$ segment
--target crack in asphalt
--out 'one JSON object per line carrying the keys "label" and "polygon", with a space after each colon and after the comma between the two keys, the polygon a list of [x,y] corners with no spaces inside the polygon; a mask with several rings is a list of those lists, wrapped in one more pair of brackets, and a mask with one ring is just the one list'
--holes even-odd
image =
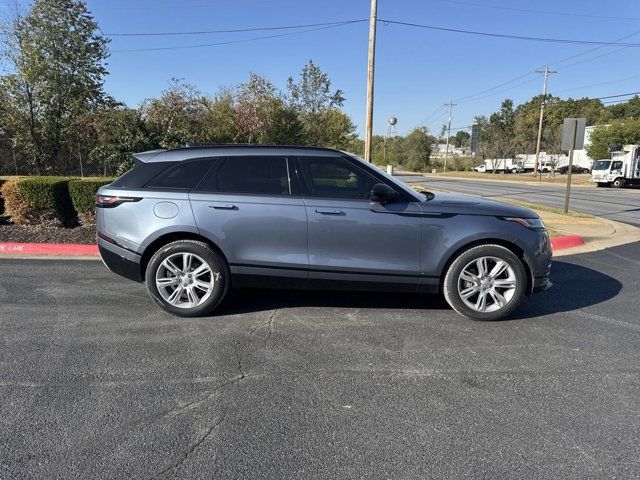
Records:
{"label": "crack in asphalt", "polygon": [[250,346],[252,342],[252,339],[255,335],[256,331],[264,327],[267,327],[267,337],[264,339],[267,344],[269,342],[273,334],[275,326],[275,319],[280,309],[276,308],[271,313],[267,321],[259,324],[253,327],[249,330],[249,340],[242,345],[236,350],[237,362],[237,368],[239,372],[240,381],[247,377],[247,374],[245,370],[244,354],[238,350],[243,350]]}
{"label": "crack in asphalt", "polygon": [[201,436],[184,451],[181,454],[178,460],[167,466],[163,470],[151,477],[151,480],[157,479],[169,472],[183,465],[188,458],[198,447],[204,443],[213,432],[224,420],[224,414],[215,424],[207,428]]}

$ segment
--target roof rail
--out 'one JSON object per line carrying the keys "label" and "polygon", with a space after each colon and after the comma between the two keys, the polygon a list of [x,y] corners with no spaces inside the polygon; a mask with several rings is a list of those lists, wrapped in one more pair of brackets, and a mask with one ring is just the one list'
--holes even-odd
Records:
{"label": "roof rail", "polygon": [[337,149],[326,147],[311,146],[291,145],[271,145],[257,144],[235,143],[215,143],[211,144],[192,142],[186,142],[184,147],[179,147],[168,150],[169,151],[177,151],[186,149],[205,148],[281,148],[302,149],[311,150],[334,151],[338,151]]}

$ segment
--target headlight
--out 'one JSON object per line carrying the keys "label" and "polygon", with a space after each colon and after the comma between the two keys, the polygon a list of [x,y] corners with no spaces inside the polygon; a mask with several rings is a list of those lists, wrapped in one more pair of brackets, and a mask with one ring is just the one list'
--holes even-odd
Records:
{"label": "headlight", "polygon": [[516,222],[530,229],[537,230],[547,230],[543,222],[540,218],[521,218],[507,217],[509,218],[504,218],[504,220]]}

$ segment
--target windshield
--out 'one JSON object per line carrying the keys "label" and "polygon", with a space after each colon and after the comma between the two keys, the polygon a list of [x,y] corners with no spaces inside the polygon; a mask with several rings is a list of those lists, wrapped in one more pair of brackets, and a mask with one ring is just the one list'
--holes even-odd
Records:
{"label": "windshield", "polygon": [[608,160],[599,160],[594,163],[592,170],[604,170],[608,169],[612,161]]}
{"label": "windshield", "polygon": [[360,157],[354,154],[347,152],[342,152],[357,160],[364,163],[369,167],[373,168],[379,173],[399,187],[409,193],[413,196],[418,198],[422,201],[433,199],[432,195],[426,195],[417,191],[390,175],[384,170],[378,167],[372,163],[367,162]]}

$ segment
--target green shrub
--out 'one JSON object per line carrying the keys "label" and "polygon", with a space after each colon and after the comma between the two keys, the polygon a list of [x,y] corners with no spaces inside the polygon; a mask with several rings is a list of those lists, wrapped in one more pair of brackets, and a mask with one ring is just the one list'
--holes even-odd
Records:
{"label": "green shrub", "polygon": [[5,200],[5,208],[15,223],[28,224],[34,224],[45,221],[57,220],[65,224],[71,223],[75,216],[75,212],[69,196],[68,185],[70,178],[66,177],[39,177],[35,176],[20,178],[14,181],[6,182],[2,189]]}
{"label": "green shrub", "polygon": [[72,204],[77,214],[81,224],[86,225],[95,223],[95,196],[98,189],[103,186],[113,181],[113,179],[103,178],[88,178],[86,179],[74,179],[69,182],[68,189]]}

